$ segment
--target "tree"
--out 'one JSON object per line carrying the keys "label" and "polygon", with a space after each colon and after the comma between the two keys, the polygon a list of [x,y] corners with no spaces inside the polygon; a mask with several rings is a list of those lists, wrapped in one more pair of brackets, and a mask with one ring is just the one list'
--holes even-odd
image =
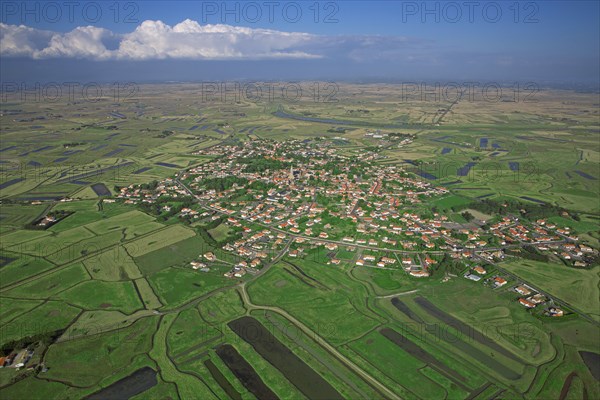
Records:
{"label": "tree", "polygon": [[466,211],[461,214],[466,221],[469,222],[473,220],[474,218],[474,216],[470,213],[467,211]]}

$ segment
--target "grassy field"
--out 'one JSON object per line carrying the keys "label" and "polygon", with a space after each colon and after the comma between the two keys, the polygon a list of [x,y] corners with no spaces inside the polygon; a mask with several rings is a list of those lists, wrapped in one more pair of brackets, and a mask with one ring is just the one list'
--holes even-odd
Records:
{"label": "grassy field", "polygon": [[4,343],[35,335],[52,333],[66,328],[82,310],[58,301],[44,301],[43,303],[29,311],[25,311],[17,317],[12,319],[7,325],[3,325],[2,330],[2,339]]}
{"label": "grassy field", "polygon": [[114,230],[132,229],[139,225],[143,225],[148,222],[155,221],[152,217],[139,211],[136,210],[127,212],[99,221],[86,224],[86,228],[98,235],[104,234]]}
{"label": "grassy field", "polygon": [[455,398],[466,397],[466,392],[452,384],[452,390],[449,394],[442,385],[441,387],[434,379],[441,380],[445,378],[438,373],[433,372],[434,380],[422,372],[426,365],[403,351],[385,338],[378,332],[373,332],[356,341],[349,346],[351,350],[361,355],[364,359],[376,360],[377,375],[384,375],[396,382],[402,382],[402,387],[397,392],[400,396],[405,393],[409,393],[408,397],[425,398],[444,398],[448,396]]}
{"label": "grassy field", "polygon": [[52,296],[70,288],[90,278],[82,264],[77,263],[44,276],[5,292],[6,295],[21,298],[31,298],[44,299]]}
{"label": "grassy field", "polygon": [[[30,398],[32,392],[41,399],[61,399],[71,397],[80,397],[86,392],[79,388],[75,388],[58,382],[44,381],[32,376],[5,387],[2,390],[4,395],[11,398]],[[1,373],[5,373],[3,370]]]}
{"label": "grassy field", "polygon": [[233,282],[222,276],[229,268],[220,268],[220,274],[212,273],[210,274],[194,271],[190,269],[181,269],[167,269],[153,275],[148,278],[150,284],[155,291],[159,296],[161,302],[165,307],[170,308],[178,306],[201,295],[206,295],[209,291],[232,284]]}
{"label": "grassy field", "polygon": [[166,268],[176,266],[188,266],[189,262],[199,258],[203,254],[208,251],[212,250],[199,235],[197,235],[179,241],[171,245],[147,253],[135,258],[136,263],[144,274],[149,276]]}
{"label": "grassy field", "polygon": [[3,327],[4,326],[13,319],[16,318],[25,313],[33,308],[42,304],[42,300],[31,300],[15,299],[11,299],[0,297],[0,302],[2,310],[0,316],[0,321]]}
{"label": "grassy field", "polygon": [[2,240],[1,244],[3,249],[6,248],[24,243],[45,237],[52,233],[44,231],[18,230],[18,231],[7,233],[0,236]]}
{"label": "grassy field", "polygon": [[173,245],[178,242],[193,236],[195,233],[189,229],[179,225],[175,225],[165,228],[165,229],[136,240],[125,245],[127,252],[133,257],[138,257],[159,249]]}
{"label": "grassy field", "polygon": [[452,196],[447,196],[433,202],[432,205],[436,207],[441,210],[446,211],[450,210],[452,207],[464,205],[470,203],[471,201],[470,199],[454,195],[450,195]]}
{"label": "grassy field", "polygon": [[220,242],[225,240],[228,236],[230,232],[230,228],[225,224],[221,224],[216,227],[208,231],[210,235],[215,241]]}
{"label": "grassy field", "polygon": [[279,314],[269,311],[251,311],[252,316],[258,320],[280,341],[334,387],[345,398],[379,398],[380,394],[338,360],[320,346],[313,336],[303,332],[288,320]]}
{"label": "grassy field", "polygon": [[126,314],[130,314],[143,307],[132,282],[103,282],[95,280],[83,282],[65,291],[60,293],[59,297],[68,303],[73,304],[80,308],[88,310],[101,309],[121,311]]}
{"label": "grassy field", "polygon": [[8,250],[16,251],[36,256],[48,256],[59,253],[70,251],[73,246],[86,239],[95,238],[94,234],[81,226],[58,233],[46,236],[46,234],[39,238],[22,242],[9,247]]}
{"label": "grassy field", "polygon": [[[350,279],[340,270],[308,261],[303,261],[297,265],[307,274],[317,281],[310,283],[300,274],[295,269],[285,262],[281,262],[268,271],[261,280],[251,283],[248,287],[248,292],[255,304],[275,304],[289,312],[331,343],[339,344],[360,336],[378,325],[378,317],[361,302],[354,301],[355,296],[366,295],[366,289]],[[306,290],[311,291],[310,307],[306,307]]]}
{"label": "grassy field", "polygon": [[145,278],[141,278],[134,281],[135,284],[146,309],[152,309],[161,308],[162,304],[152,289],[148,282]]}
{"label": "grassy field", "polygon": [[107,333],[59,343],[52,347],[47,354],[46,361],[49,368],[47,379],[76,384],[82,386],[90,386],[99,384],[104,378],[116,375],[131,369],[131,363],[138,355],[142,355],[151,350],[152,340],[156,319],[145,318],[126,328]]}
{"label": "grassy field", "polygon": [[4,233],[20,228],[25,224],[30,222],[40,215],[45,210],[46,206],[44,205],[37,205],[7,204],[3,204],[0,214],[2,218],[2,223],[0,232]]}
{"label": "grassy field", "polygon": [[56,265],[42,258],[28,256],[9,253],[4,253],[3,255],[10,258],[14,258],[16,260],[0,269],[0,288],[28,278],[49,270],[50,270]]}
{"label": "grassy field", "polygon": [[118,215],[131,211],[131,208],[120,204],[104,204],[100,210],[99,200],[83,200],[75,202],[59,203],[53,208],[56,210],[73,212],[70,216],[50,228],[49,231],[58,233],[76,227],[96,223],[103,220],[107,220]]}
{"label": "grassy field", "polygon": [[219,326],[235,318],[245,314],[246,310],[241,300],[239,293],[233,289],[217,293],[207,299],[200,302],[197,307],[203,320],[204,320],[211,324]]}
{"label": "grassy field", "polygon": [[198,355],[213,347],[218,343],[222,341],[223,333],[223,325],[214,326],[205,322],[201,317],[196,309],[191,308],[180,313],[169,330],[169,334],[167,340],[170,357],[177,362],[181,363]]}
{"label": "grassy field", "polygon": [[104,281],[120,281],[140,278],[141,274],[136,264],[127,252],[123,246],[118,245],[86,259],[82,261],[92,278]]}
{"label": "grassy field", "polygon": [[92,311],[83,311],[73,323],[68,328],[61,337],[61,341],[68,340],[73,340],[82,336],[90,336],[99,334],[103,332],[118,329],[122,329],[134,323],[139,316],[137,313],[129,316],[120,311],[98,310]]}

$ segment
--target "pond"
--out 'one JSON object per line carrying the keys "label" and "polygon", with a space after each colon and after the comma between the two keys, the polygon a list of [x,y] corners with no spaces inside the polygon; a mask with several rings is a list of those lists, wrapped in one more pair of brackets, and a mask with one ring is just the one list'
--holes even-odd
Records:
{"label": "pond", "polygon": [[216,350],[217,354],[240,381],[258,400],[269,400],[278,399],[274,392],[267,386],[265,384],[260,377],[248,362],[239,354],[235,348],[228,344],[220,345]]}
{"label": "pond", "polygon": [[235,333],[248,343],[266,360],[276,368],[295,386],[305,395],[310,399],[343,399],[340,393],[335,389],[320,375],[293,353],[256,319],[246,316],[230,322],[228,325]]}
{"label": "pond", "polygon": [[600,381],[600,354],[592,352],[584,351],[579,351],[579,353],[592,375],[596,380]]}
{"label": "pond", "polygon": [[111,193],[104,183],[98,183],[91,186],[91,187],[95,193],[99,196],[111,196]]}
{"label": "pond", "polygon": [[232,385],[210,359],[204,361],[205,366],[209,371],[211,375],[231,399],[236,400],[242,400],[242,396],[236,391]]}
{"label": "pond", "polygon": [[85,398],[87,399],[92,400],[115,400],[128,399],[136,395],[144,392],[157,384],[157,372],[148,366],[143,368],[139,369],[132,374],[95,393]]}

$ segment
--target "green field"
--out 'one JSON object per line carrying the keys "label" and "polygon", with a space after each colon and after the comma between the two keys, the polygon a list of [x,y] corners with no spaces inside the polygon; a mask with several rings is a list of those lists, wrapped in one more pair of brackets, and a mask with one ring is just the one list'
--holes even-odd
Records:
{"label": "green field", "polygon": [[221,224],[216,227],[208,231],[211,236],[215,241],[220,242],[226,239],[230,232],[230,231],[229,227],[225,224]]}
{"label": "green field", "polygon": [[133,241],[125,246],[128,253],[133,257],[138,257],[159,249],[173,245],[180,241],[188,238],[194,236],[194,231],[179,225],[171,226],[159,232],[151,234],[139,239]]}
{"label": "green field", "polygon": [[142,272],[147,275],[151,275],[168,267],[177,266],[184,266],[188,267],[188,263],[193,260],[198,258],[210,248],[199,235],[181,240],[171,245],[147,253],[135,258],[137,264]]}
{"label": "green field", "polygon": [[51,270],[55,265],[45,259],[22,255],[19,258],[17,254],[5,253],[5,256],[16,259],[1,269],[0,270],[0,286],[6,286],[36,275],[45,271]]}
{"label": "green field", "polygon": [[49,370],[48,379],[70,383],[78,382],[83,386],[90,386],[99,384],[104,380],[120,372],[130,371],[137,359],[147,353],[151,347],[153,332],[156,325],[156,319],[147,318],[136,323],[129,327],[107,333],[59,343],[50,350],[47,356]]}
{"label": "green field", "polygon": [[[2,329],[2,336],[4,343],[21,339],[30,336],[48,334],[59,331],[69,325],[69,323],[77,317],[81,310],[60,301],[46,301],[29,311],[25,311],[17,317],[10,320]],[[8,300],[4,299],[3,303]]]}
{"label": "green field", "polygon": [[133,284],[130,282],[103,282],[95,280],[83,282],[61,293],[60,298],[83,309],[97,309],[118,310],[130,314],[138,309],[142,307]]}
{"label": "green field", "polygon": [[[288,311],[332,343],[339,344],[360,336],[378,325],[378,316],[369,310],[362,302],[354,302],[354,296],[366,295],[366,289],[347,277],[340,271],[308,261],[300,264],[303,271],[319,281],[313,286],[309,286],[305,281],[301,280],[299,274],[289,273],[291,267],[285,263],[280,263],[276,265],[260,280],[249,285],[248,290],[250,297],[258,304],[276,304]],[[311,307],[306,307],[305,290],[311,289],[313,295],[310,300]]]}
{"label": "green field", "polygon": [[[153,275],[147,279],[152,287],[159,295],[161,302],[167,307],[172,308],[202,295],[206,295],[212,290],[231,284],[232,282],[221,275],[199,273],[190,269],[186,270],[180,269],[167,269]],[[221,270],[226,272],[226,269]]]}
{"label": "green field", "polygon": [[70,288],[90,278],[82,264],[74,264],[53,272],[27,283],[22,284],[15,288],[4,292],[8,296],[18,296],[24,298],[33,298],[44,299],[50,297]]}

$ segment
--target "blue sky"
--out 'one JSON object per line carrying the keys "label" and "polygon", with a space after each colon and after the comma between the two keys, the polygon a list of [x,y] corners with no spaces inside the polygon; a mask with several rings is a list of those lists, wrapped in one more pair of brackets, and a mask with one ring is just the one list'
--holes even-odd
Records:
{"label": "blue sky", "polygon": [[[343,79],[378,77],[389,79],[469,79],[536,79],[552,81],[597,82],[600,68],[600,1],[520,1],[474,1],[471,10],[465,2],[349,1],[276,1],[270,22],[267,2],[138,1],[118,3],[118,14],[113,1],[81,2],[72,10],[74,19],[69,21],[69,9],[61,3],[30,2],[24,7],[21,2],[4,2],[1,7],[2,43],[3,73],[21,77],[28,71],[16,66],[27,66],[35,74],[34,64],[56,68],[62,63],[68,72],[80,65],[102,64],[116,71],[132,65],[144,69],[161,66],[154,79],[175,79],[168,72],[170,63],[185,79],[194,79],[193,69],[217,76],[211,69],[228,70],[237,77],[265,79],[259,72],[275,75],[285,65],[290,78],[339,77]],[[217,32],[202,28],[207,24],[221,24],[227,26]],[[165,24],[146,23],[141,27],[143,21],[161,21]],[[32,29],[16,29],[19,24]],[[224,9],[233,11],[223,15]],[[303,15],[297,18],[299,8]]]}

